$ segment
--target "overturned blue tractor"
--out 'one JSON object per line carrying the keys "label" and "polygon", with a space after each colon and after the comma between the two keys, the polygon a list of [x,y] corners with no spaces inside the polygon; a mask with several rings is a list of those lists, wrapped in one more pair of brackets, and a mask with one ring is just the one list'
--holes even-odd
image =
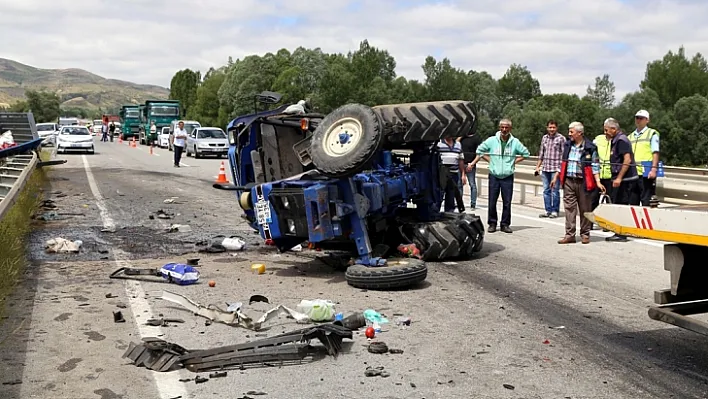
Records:
{"label": "overturned blue tractor", "polygon": [[[231,146],[229,153],[231,171],[245,219],[266,239],[271,239],[280,251],[285,251],[306,241],[327,248],[350,251],[351,260],[343,265],[347,282],[354,287],[370,289],[401,288],[419,283],[427,277],[426,260],[468,258],[481,249],[484,237],[484,227],[479,217],[472,214],[446,213],[440,211],[447,170],[441,163],[436,143],[443,137],[459,137],[475,131],[476,113],[472,103],[464,101],[444,101],[370,107],[358,104],[347,104],[326,115],[311,113],[306,107],[294,115],[288,106],[236,118],[227,127]],[[392,258],[400,244],[415,244],[423,259]]]}

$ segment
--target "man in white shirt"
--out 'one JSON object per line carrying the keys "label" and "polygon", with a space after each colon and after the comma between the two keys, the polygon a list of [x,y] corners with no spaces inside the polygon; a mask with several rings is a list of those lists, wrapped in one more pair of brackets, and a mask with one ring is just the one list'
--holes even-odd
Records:
{"label": "man in white shirt", "polygon": [[184,128],[184,122],[180,121],[174,131],[174,139],[173,143],[174,157],[174,167],[180,167],[181,156],[186,145],[186,140],[188,136],[187,132]]}
{"label": "man in white shirt", "polygon": [[157,132],[157,128],[154,121],[151,121],[150,130],[150,135],[151,139],[150,140],[146,140],[146,144],[151,144],[152,138],[156,137]]}

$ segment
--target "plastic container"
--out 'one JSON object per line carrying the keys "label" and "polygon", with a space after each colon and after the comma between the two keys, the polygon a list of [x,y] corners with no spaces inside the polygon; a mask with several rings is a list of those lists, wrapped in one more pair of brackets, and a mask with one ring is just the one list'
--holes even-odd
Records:
{"label": "plastic container", "polygon": [[306,314],[313,321],[333,321],[336,313],[335,304],[327,300],[318,299],[314,300],[302,300],[297,307],[297,311]]}

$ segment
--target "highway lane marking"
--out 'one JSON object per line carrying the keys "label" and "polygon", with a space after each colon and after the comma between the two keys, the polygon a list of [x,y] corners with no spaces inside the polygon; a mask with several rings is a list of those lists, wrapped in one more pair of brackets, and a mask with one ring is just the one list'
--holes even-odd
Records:
{"label": "highway lane marking", "polygon": [[[139,315],[152,315],[152,310],[145,296],[145,292],[138,281],[125,280],[125,289],[135,324],[138,329],[141,338],[161,336],[164,332],[161,327],[149,326],[142,323],[134,316]],[[187,398],[188,393],[183,383],[179,381],[181,372],[162,373],[151,371],[154,380],[161,399],[166,399],[178,397]],[[115,222],[109,212],[90,167],[86,154],[81,156],[89,185],[99,211],[104,228],[114,230]],[[119,249],[113,248],[114,261],[117,267],[133,267],[126,253]]]}
{"label": "highway lane marking", "polygon": [[[516,213],[512,213],[512,218],[516,217],[520,218],[548,224],[565,228],[565,223],[542,219],[537,217],[536,218]],[[663,242],[659,242],[651,240],[640,239],[634,238],[630,238],[630,242],[633,242],[646,245],[661,248],[666,244]],[[614,233],[605,232],[593,230],[590,235],[597,235],[603,237],[609,237],[614,235]],[[477,209],[482,209],[486,211],[489,208],[477,206]]]}

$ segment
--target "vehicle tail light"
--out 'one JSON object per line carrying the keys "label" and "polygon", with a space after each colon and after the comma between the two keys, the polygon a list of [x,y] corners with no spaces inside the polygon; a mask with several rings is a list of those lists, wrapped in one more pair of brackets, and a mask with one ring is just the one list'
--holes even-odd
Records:
{"label": "vehicle tail light", "polygon": [[309,119],[305,118],[304,118],[300,120],[300,126],[302,130],[308,130],[309,128]]}

